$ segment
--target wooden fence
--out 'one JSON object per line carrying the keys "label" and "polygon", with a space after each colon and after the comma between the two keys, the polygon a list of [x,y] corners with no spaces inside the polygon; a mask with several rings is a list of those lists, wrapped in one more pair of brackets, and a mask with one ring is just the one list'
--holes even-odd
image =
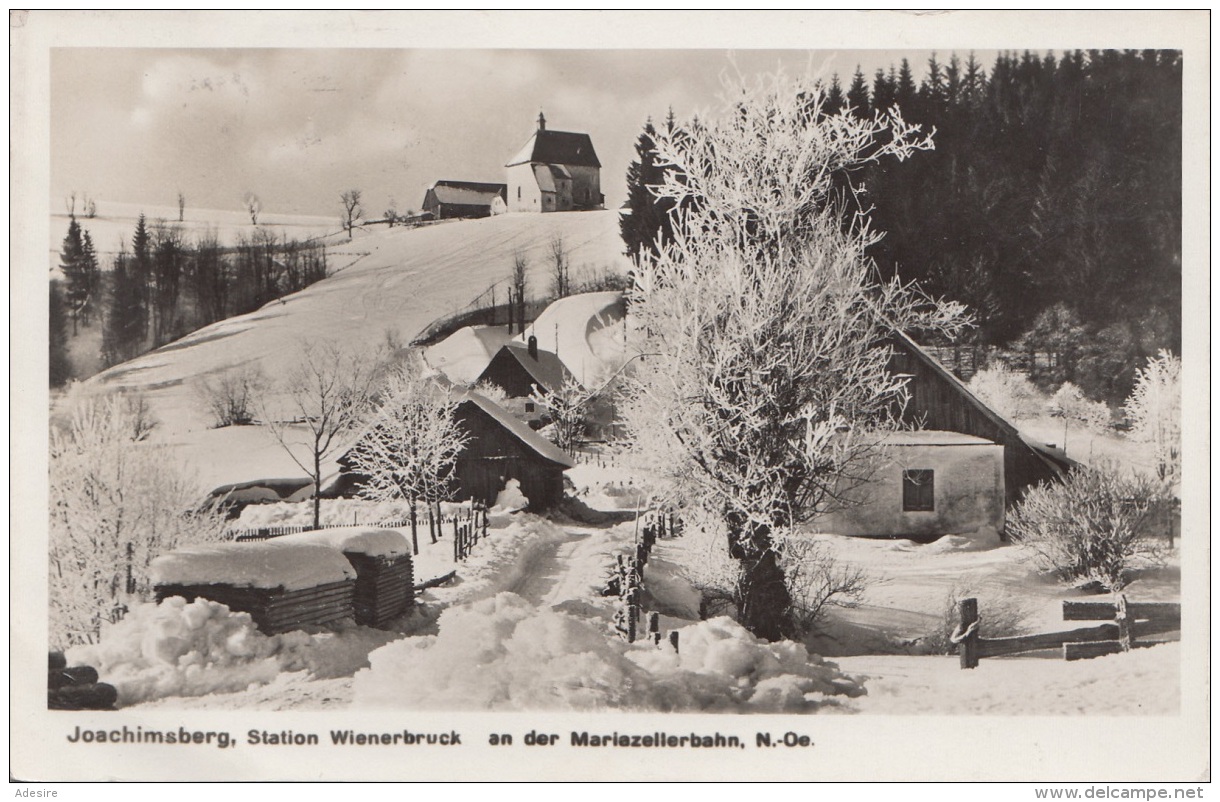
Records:
{"label": "wooden fence", "polygon": [[[676,536],[680,528],[680,522],[673,513],[651,512],[644,516],[644,525],[632,552],[618,555],[612,572],[603,591],[603,595],[618,595],[619,601],[613,619],[614,629],[627,643],[633,643],[642,636],[639,630],[643,610],[641,601],[644,568],[658,538]],[[647,613],[648,629],[646,637],[655,645],[660,645],[663,639],[660,630],[658,612]],[[678,631],[671,631],[666,640],[676,652],[678,648]]]}
{"label": "wooden fence", "polygon": [[469,517],[460,520],[456,517],[452,520],[454,548],[454,562],[460,562],[466,559],[480,539],[486,538],[488,531],[488,518],[487,509],[481,505],[472,505]]}
{"label": "wooden fence", "polygon": [[980,616],[976,598],[962,599],[959,605],[959,623],[950,639],[957,645],[962,670],[976,668],[980,659],[1041,650],[1062,648],[1065,660],[1084,659],[1154,645],[1165,641],[1140,641],[1136,639],[1180,630],[1181,612],[1179,603],[1146,603],[1130,602],[1121,594],[1115,602],[1064,600],[1063,605],[1064,621],[1107,621],[1099,625],[1058,632],[996,638],[984,638],[979,635]]}
{"label": "wooden fence", "polygon": [[[413,554],[419,555],[418,532],[426,525],[431,542],[435,543],[444,536],[445,529],[454,523],[474,517],[475,512],[464,506],[460,512],[449,514],[441,512],[438,505],[426,505],[426,510],[422,515],[413,510],[408,518],[364,522],[365,526],[392,529],[411,529]],[[315,530],[314,526],[307,524],[241,528],[231,528],[227,531],[234,542],[260,541]],[[484,521],[484,536],[486,533],[486,510],[480,505],[475,505],[475,509],[483,511]],[[317,528],[328,528],[347,524],[328,524]],[[352,525],[362,525],[357,519],[353,519]]]}

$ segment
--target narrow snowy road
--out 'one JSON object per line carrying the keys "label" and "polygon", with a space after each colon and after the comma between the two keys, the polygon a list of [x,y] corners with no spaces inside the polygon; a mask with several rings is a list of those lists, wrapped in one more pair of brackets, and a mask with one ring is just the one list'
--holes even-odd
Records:
{"label": "narrow snowy road", "polygon": [[535,551],[514,582],[503,589],[540,606],[551,607],[574,601],[584,601],[595,595],[616,547],[630,538],[630,530],[621,526],[610,528],[568,524],[563,526],[568,537],[549,544],[548,548]]}

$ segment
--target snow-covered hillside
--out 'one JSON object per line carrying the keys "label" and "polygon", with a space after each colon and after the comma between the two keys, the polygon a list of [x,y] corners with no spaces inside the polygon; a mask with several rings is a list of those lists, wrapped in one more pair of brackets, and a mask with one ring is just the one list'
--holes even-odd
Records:
{"label": "snow-covered hillside", "polygon": [[[516,252],[528,259],[527,286],[538,289],[548,286],[547,259],[551,239],[562,238],[574,274],[584,270],[627,270],[615,211],[544,215],[506,215],[479,220],[447,222],[415,229],[399,228],[357,233],[353,240],[334,247],[331,263],[348,265],[329,278],[252,313],[221,321],[129,362],[120,364],[90,379],[86,387],[132,390],[144,394],[160,424],[153,439],[177,445],[184,461],[202,471],[201,483],[210,487],[255,478],[300,476],[303,472],[287,458],[261,426],[230,431],[208,429],[209,420],[200,407],[195,379],[236,366],[259,366],[271,381],[284,377],[299,359],[301,344],[309,340],[331,342],[354,350],[375,349],[391,339],[406,343],[436,319],[462,309],[495,283],[507,284]],[[243,463],[256,452],[271,460],[254,477]],[[233,450],[235,438],[243,445]]]}

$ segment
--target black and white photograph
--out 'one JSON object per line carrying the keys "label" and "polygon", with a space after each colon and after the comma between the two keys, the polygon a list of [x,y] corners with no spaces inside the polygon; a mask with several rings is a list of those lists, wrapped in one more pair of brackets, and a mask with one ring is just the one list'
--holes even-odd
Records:
{"label": "black and white photograph", "polygon": [[10,775],[16,780],[761,779],[1093,783],[1210,781],[1208,12],[532,12],[11,12],[11,728]]}

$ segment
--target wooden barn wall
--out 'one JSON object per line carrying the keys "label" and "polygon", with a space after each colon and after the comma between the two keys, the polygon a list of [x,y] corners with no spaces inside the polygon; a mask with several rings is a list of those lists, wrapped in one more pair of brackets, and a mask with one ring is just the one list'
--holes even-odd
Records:
{"label": "wooden barn wall", "polygon": [[984,438],[1004,445],[1004,469],[1006,485],[1006,502],[1010,505],[1018,500],[1026,487],[1055,477],[1055,473],[1021,438],[1015,429],[1000,425],[984,414],[956,383],[948,379],[921,359],[896,343],[890,364],[892,372],[911,376],[907,386],[910,397],[903,411],[904,422],[922,429],[952,431]]}
{"label": "wooden barn wall", "polygon": [[459,421],[469,436],[469,445],[458,460],[456,468],[460,496],[493,503],[498,492],[509,479],[518,479],[523,493],[529,500],[531,509],[536,511],[548,509],[558,504],[562,495],[562,479],[563,467],[539,456],[480,409],[468,403],[459,408]]}

